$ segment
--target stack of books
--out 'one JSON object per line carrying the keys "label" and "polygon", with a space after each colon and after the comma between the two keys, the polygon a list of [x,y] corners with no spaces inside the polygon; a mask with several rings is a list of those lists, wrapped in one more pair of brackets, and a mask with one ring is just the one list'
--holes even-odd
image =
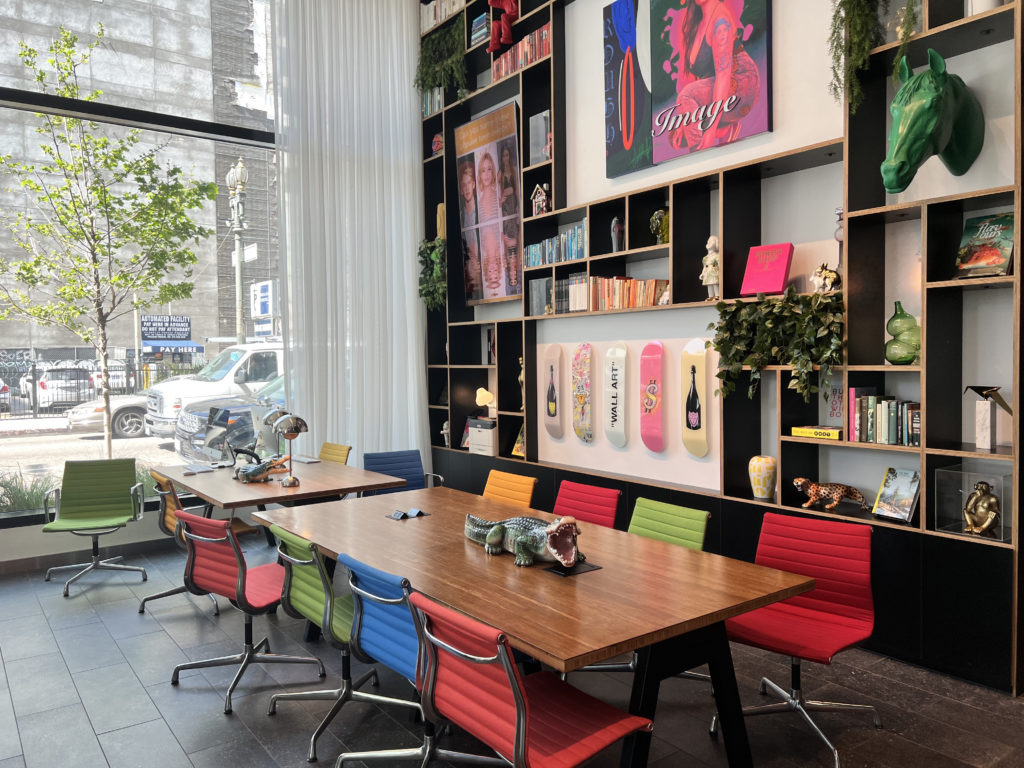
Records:
{"label": "stack of books", "polygon": [[508,76],[550,54],[550,21],[540,28],[530,33],[495,60],[492,65],[492,81],[495,82]]}
{"label": "stack of books", "polygon": [[921,446],[921,428],[920,403],[909,401],[897,401],[892,395],[878,395],[874,388],[860,387],[849,387],[849,441],[892,445]]}
{"label": "stack of books", "polygon": [[590,277],[590,308],[595,311],[656,306],[668,289],[669,281],[664,279],[638,279],[627,277]]}
{"label": "stack of books", "polygon": [[467,0],[433,0],[420,6],[420,22],[421,34],[433,28],[464,8]]}
{"label": "stack of books", "polygon": [[437,87],[429,89],[421,93],[421,105],[422,113],[424,117],[434,114],[443,108],[444,104],[444,92],[442,87]]}
{"label": "stack of books", "polygon": [[587,221],[585,217],[581,222],[575,223],[555,237],[549,238],[537,243],[526,246],[524,266],[529,267],[541,266],[586,258],[587,252]]}
{"label": "stack of books", "polygon": [[474,47],[479,44],[487,40],[489,36],[486,11],[473,19],[470,38],[470,47]]}

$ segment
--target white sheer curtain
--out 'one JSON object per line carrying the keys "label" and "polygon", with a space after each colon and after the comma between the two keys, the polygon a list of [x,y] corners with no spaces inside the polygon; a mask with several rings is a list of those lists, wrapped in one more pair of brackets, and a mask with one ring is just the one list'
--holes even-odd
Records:
{"label": "white sheer curtain", "polygon": [[421,129],[418,94],[412,86],[419,47],[418,5],[410,0],[275,0],[275,23],[283,281],[286,305],[284,328],[289,345],[288,402],[311,426],[301,451],[315,453],[324,439],[352,445],[360,464],[362,452],[419,448],[428,467],[430,462],[424,352],[424,308],[417,294],[418,272],[416,249],[423,232]]}

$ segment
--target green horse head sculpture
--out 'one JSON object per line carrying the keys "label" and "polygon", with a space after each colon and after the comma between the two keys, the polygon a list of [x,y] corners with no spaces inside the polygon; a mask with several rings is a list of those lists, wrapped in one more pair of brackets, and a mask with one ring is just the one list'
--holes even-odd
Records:
{"label": "green horse head sculpture", "polygon": [[902,84],[891,105],[892,125],[889,137],[887,158],[880,166],[883,183],[888,194],[901,192],[909,186],[921,164],[935,153],[954,176],[964,175],[981,151],[984,138],[984,118],[981,105],[959,76],[947,72],[945,60],[935,51],[929,48],[928,52],[929,68],[912,76],[905,56],[899,63],[899,79]]}

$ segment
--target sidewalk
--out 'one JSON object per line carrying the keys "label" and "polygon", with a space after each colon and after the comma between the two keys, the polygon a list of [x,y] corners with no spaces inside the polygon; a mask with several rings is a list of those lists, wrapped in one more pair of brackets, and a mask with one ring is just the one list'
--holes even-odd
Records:
{"label": "sidewalk", "polygon": [[62,434],[68,432],[68,419],[63,416],[44,417],[38,418],[16,416],[6,413],[0,413],[0,438],[11,436],[50,434]]}

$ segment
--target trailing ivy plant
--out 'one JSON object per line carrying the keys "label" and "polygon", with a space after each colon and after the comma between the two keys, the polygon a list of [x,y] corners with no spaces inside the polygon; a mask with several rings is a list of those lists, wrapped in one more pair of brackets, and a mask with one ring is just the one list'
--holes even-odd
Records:
{"label": "trailing ivy plant", "polygon": [[[461,93],[466,91],[467,77],[467,69],[465,60],[464,31],[462,24],[453,21],[434,31],[422,39],[419,59],[414,84],[421,92],[437,87],[449,88],[454,87]],[[458,15],[455,21],[460,21],[462,17]]]}
{"label": "trailing ivy plant", "polygon": [[867,68],[871,49],[884,42],[884,30],[880,20],[880,14],[888,10],[889,0],[833,0],[833,10],[828,41],[828,46],[831,59],[831,79],[829,90],[835,99],[841,103],[845,96],[851,114],[855,113],[861,102],[863,94],[858,77],[859,72]]}
{"label": "trailing ivy plant", "polygon": [[423,240],[418,249],[418,256],[421,268],[419,282],[419,294],[423,299],[428,310],[437,310],[443,308],[446,300],[447,286],[446,263],[446,240],[440,237],[433,240]]}
{"label": "trailing ivy plant", "polygon": [[805,402],[810,402],[811,395],[818,391],[818,381],[829,377],[832,367],[842,362],[844,330],[844,304],[841,292],[828,293],[798,294],[791,285],[782,295],[768,297],[759,293],[754,301],[719,302],[716,306],[719,316],[719,321],[708,326],[716,334],[707,344],[719,353],[718,377],[721,382],[719,390],[723,397],[735,390],[735,381],[744,373],[744,366],[749,367],[750,383],[747,395],[752,399],[758,390],[762,370],[773,363],[792,367],[789,387],[803,396]]}

